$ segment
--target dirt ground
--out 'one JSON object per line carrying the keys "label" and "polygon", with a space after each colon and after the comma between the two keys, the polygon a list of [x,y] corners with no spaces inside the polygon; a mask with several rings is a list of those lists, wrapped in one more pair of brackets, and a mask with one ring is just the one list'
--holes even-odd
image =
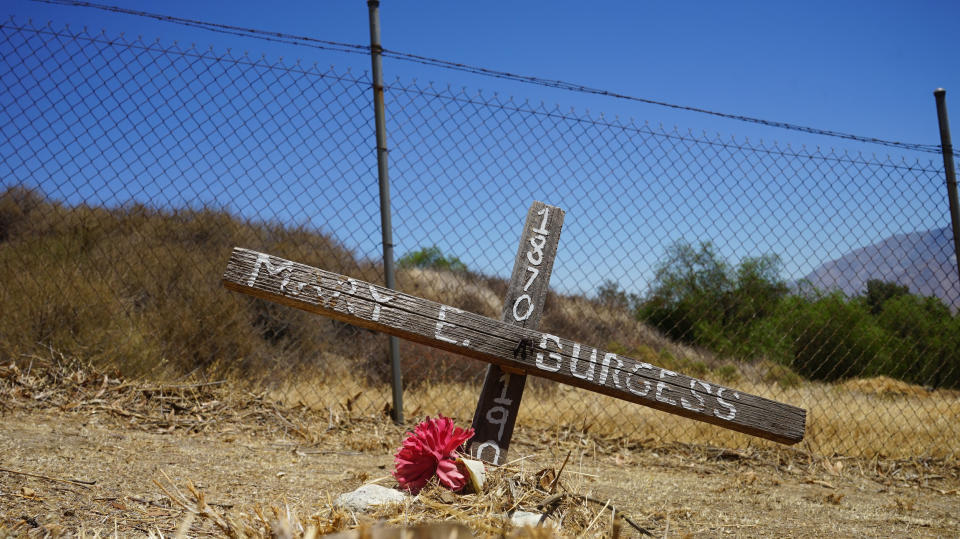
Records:
{"label": "dirt ground", "polygon": [[[520,494],[458,496],[429,487],[417,500],[376,515],[354,515],[333,507],[333,498],[369,482],[396,486],[389,473],[404,431],[383,418],[352,416],[348,406],[320,414],[267,401],[263,396],[217,386],[150,386],[90,375],[29,375],[6,368],[0,404],[0,536],[222,536],[240,531],[268,536],[285,528],[297,536],[310,527],[325,532],[361,527],[377,519],[395,523],[453,519],[465,522],[479,535],[511,532],[497,512],[514,507],[536,511],[559,472],[556,489],[568,506],[548,506],[563,535],[610,536],[615,527],[610,507],[656,537],[770,536],[779,537],[957,537],[960,533],[960,463],[952,461],[823,458],[792,449],[749,451],[684,445],[648,446],[628,439],[600,439],[567,429],[535,430],[517,427],[508,467],[491,472],[491,489],[498,478],[511,477]],[[640,536],[632,526],[620,525],[622,536]]]}

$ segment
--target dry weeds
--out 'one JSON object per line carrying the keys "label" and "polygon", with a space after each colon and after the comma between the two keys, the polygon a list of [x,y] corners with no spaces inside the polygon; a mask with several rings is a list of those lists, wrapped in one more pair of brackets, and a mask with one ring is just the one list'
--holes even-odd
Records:
{"label": "dry weeds", "polygon": [[[0,536],[150,536],[309,537],[339,531],[358,537],[383,537],[398,526],[445,534],[462,526],[480,536],[547,536],[545,531],[514,529],[504,516],[514,509],[543,512],[563,536],[635,536],[646,530],[656,536],[713,536],[729,533],[744,536],[944,536],[956,533],[960,465],[955,458],[852,458],[813,453],[805,448],[755,445],[735,449],[714,444],[663,443],[645,438],[646,432],[612,435],[599,428],[581,429],[582,424],[521,425],[514,439],[512,463],[492,470],[484,493],[460,495],[432,485],[412,500],[365,515],[348,513],[332,504],[337,495],[369,482],[396,485],[388,473],[404,430],[385,419],[355,413],[356,395],[349,395],[321,410],[274,401],[266,394],[250,393],[233,381],[169,384],[131,381],[55,355],[0,367],[0,399],[5,436],[0,437]],[[444,528],[428,527],[432,522],[444,522]]]}
{"label": "dry weeds", "polygon": [[[807,431],[801,448],[819,455],[841,455],[868,458],[909,458],[914,456],[955,460],[960,456],[960,436],[950,436],[945,433],[960,432],[960,391],[927,389],[887,379],[852,380],[838,385],[810,382],[785,390],[745,376],[734,383],[737,389],[784,402],[807,409]],[[580,429],[608,438],[624,438],[658,444],[676,442],[736,448],[776,448],[777,444],[700,422],[671,415],[573,387],[550,383],[532,385],[525,393],[519,417],[525,427],[550,430],[558,427]],[[333,385],[321,378],[299,378],[277,387],[271,394],[275,396],[295,396],[302,405],[337,416],[338,405],[346,402],[351,409],[365,410],[380,409],[391,399],[389,387],[367,388],[345,370]],[[426,380],[404,394],[405,417],[417,417],[438,412],[468,422],[472,417],[480,382],[434,383]]]}

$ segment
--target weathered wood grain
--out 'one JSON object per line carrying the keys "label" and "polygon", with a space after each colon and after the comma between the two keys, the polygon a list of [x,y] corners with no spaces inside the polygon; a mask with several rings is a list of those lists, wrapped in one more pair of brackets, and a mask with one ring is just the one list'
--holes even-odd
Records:
{"label": "weathered wood grain", "polygon": [[[542,315],[565,213],[560,208],[535,201],[529,209],[522,232],[500,320],[505,323],[530,329],[537,329]],[[523,374],[506,372],[499,365],[489,364],[472,424],[475,434],[466,444],[467,452],[475,458],[499,465],[506,460],[527,377]],[[514,352],[519,355],[527,353],[527,349],[521,349]]]}
{"label": "weathered wood grain", "polygon": [[[791,444],[801,441],[804,434],[806,410],[697,379],[659,367],[548,334],[516,326],[341,275],[247,249],[234,248],[223,277],[223,285],[230,289],[456,353],[498,365],[509,371],[533,374],[621,399],[782,443]],[[526,357],[514,356],[514,352],[524,339],[534,347]]]}

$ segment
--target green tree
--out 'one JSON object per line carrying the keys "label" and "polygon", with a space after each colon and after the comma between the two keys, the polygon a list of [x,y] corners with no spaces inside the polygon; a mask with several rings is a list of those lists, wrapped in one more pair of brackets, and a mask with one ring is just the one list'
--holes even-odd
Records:
{"label": "green tree", "polygon": [[654,281],[646,298],[638,309],[638,317],[649,322],[672,338],[683,341],[697,343],[698,337],[697,324],[702,321],[715,322],[723,318],[722,296],[731,289],[728,266],[719,256],[711,242],[701,243],[698,248],[682,240],[667,246],[666,257],[656,266]]}
{"label": "green tree", "polygon": [[777,255],[767,254],[759,257],[743,259],[736,269],[734,288],[728,295],[724,325],[734,327],[748,325],[755,321],[769,316],[790,290],[781,277],[781,261]]}
{"label": "green tree", "polygon": [[444,255],[440,249],[436,246],[431,246],[407,253],[398,260],[398,265],[402,268],[415,268],[445,270],[456,272],[467,272],[467,267],[458,257]]}
{"label": "green tree", "polygon": [[960,380],[960,321],[939,299],[911,294],[899,285],[874,281],[869,287],[870,294],[848,299],[841,291],[815,296],[790,296],[783,300],[774,314],[762,326],[766,331],[753,333],[767,356],[793,368],[796,372],[808,378],[832,381],[858,376],[891,376],[908,382],[939,387],[959,387]]}
{"label": "green tree", "polygon": [[888,300],[909,294],[909,287],[895,283],[882,281],[877,279],[871,279],[866,282],[866,289],[864,294],[864,298],[871,314],[876,315],[880,313],[884,305]]}
{"label": "green tree", "polygon": [[650,291],[637,310],[638,317],[649,322],[672,338],[704,346],[725,354],[754,356],[759,353],[755,339],[751,338],[755,325],[772,314],[789,289],[780,276],[781,264],[776,254],[745,258],[737,266],[732,266],[718,255],[712,243],[707,242],[695,247],[682,240],[668,247],[666,256],[656,268],[655,279]]}
{"label": "green tree", "polygon": [[834,292],[814,299],[792,296],[782,303],[776,315],[778,325],[789,338],[792,344],[791,357],[787,359],[794,370],[805,377],[830,381],[852,377],[882,374],[882,366],[889,364],[890,357],[889,350],[884,345],[889,339],[882,328],[878,326],[862,301],[851,301],[841,292]]}
{"label": "green tree", "polygon": [[960,352],[960,342],[956,334],[956,324],[948,308],[938,298],[926,297],[905,293],[885,300],[876,316],[877,324],[891,336],[888,347],[891,351],[891,363],[882,367],[883,373],[914,383],[926,385],[940,385],[946,382],[952,367],[958,364],[956,357]]}

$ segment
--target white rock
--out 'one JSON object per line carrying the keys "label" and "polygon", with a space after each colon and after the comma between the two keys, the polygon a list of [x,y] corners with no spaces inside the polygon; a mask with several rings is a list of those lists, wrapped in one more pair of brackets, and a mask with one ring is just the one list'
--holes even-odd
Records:
{"label": "white rock", "polygon": [[[510,515],[510,523],[516,527],[525,527],[523,526],[537,527],[543,514],[517,510]],[[555,527],[555,523],[547,518],[542,525],[545,527]]]}
{"label": "white rock", "polygon": [[370,510],[378,506],[393,503],[403,503],[410,495],[395,489],[388,488],[375,484],[367,484],[360,487],[353,492],[342,494],[336,498],[335,505],[352,511],[363,512]]}

